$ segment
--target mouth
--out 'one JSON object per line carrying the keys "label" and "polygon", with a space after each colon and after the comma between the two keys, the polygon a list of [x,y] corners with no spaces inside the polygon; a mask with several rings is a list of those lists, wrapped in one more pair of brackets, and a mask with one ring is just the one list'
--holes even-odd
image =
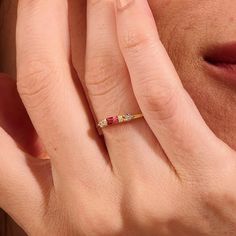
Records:
{"label": "mouth", "polygon": [[236,84],[236,42],[232,43],[223,44],[215,46],[214,46],[207,51],[204,57],[204,59],[205,65],[207,69],[215,78],[230,82],[232,82]]}

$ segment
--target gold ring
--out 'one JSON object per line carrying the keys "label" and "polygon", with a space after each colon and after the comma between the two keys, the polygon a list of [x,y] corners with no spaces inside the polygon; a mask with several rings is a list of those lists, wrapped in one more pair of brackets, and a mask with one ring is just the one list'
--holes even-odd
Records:
{"label": "gold ring", "polygon": [[130,114],[127,114],[123,115],[119,115],[111,117],[106,118],[102,120],[98,123],[98,127],[103,128],[105,128],[112,125],[116,125],[121,123],[130,122],[130,121],[138,119],[143,117],[143,114],[133,114],[135,115]]}

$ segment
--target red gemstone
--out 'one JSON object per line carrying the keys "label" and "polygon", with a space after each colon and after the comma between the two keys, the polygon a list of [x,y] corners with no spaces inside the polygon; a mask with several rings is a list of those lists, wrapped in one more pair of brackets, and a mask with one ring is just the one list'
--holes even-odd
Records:
{"label": "red gemstone", "polygon": [[115,117],[110,117],[106,119],[108,124],[109,125],[118,124],[119,123],[118,116],[113,116]]}
{"label": "red gemstone", "polygon": [[113,123],[113,117],[110,117],[106,119],[108,124],[108,125],[112,125]]}
{"label": "red gemstone", "polygon": [[118,124],[119,122],[118,116],[114,116],[116,117],[113,117],[113,124]]}

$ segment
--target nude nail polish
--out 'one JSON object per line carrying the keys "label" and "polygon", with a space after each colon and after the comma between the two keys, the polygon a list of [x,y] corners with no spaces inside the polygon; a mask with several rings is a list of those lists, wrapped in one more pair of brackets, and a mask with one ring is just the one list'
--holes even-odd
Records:
{"label": "nude nail polish", "polygon": [[117,8],[119,9],[123,9],[133,2],[135,0],[117,0]]}

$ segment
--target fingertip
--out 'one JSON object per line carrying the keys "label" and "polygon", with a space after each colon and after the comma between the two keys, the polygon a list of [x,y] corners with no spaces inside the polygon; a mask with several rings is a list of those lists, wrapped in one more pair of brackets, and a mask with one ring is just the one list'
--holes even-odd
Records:
{"label": "fingertip", "polygon": [[116,6],[117,10],[123,10],[127,8],[127,7],[133,3],[134,3],[135,0],[116,0]]}

